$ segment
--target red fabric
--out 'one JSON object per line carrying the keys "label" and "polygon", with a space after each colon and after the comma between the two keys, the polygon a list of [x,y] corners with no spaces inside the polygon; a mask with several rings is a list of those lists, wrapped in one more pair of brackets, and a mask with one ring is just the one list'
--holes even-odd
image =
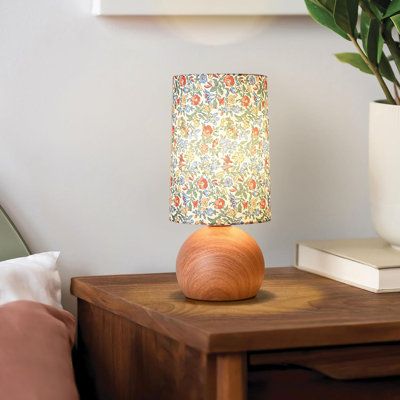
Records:
{"label": "red fabric", "polygon": [[16,301],[0,306],[0,398],[10,400],[75,400],[79,399],[74,379],[71,355],[71,349],[74,341],[75,323],[74,317],[66,311],[32,301]]}

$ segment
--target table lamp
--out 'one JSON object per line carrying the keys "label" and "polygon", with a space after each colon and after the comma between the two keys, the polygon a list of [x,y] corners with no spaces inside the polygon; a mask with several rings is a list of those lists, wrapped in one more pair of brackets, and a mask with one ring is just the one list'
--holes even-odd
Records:
{"label": "table lamp", "polygon": [[176,269],[178,283],[184,295],[190,299],[213,301],[230,301],[254,297],[261,286],[265,271],[263,254],[256,241],[248,234],[232,225],[259,223],[269,221],[271,216],[270,205],[269,140],[268,124],[267,77],[263,75],[226,73],[210,74],[180,74],[173,77],[172,140],[170,178],[170,220],[178,223],[207,225],[192,234],[183,244],[177,256]]}

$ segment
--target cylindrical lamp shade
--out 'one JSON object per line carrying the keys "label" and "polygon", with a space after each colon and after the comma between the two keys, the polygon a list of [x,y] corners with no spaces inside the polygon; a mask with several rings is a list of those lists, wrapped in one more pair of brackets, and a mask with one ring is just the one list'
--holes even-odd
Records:
{"label": "cylindrical lamp shade", "polygon": [[216,226],[256,223],[269,221],[271,216],[270,205],[269,136],[268,125],[267,76],[252,74],[187,74],[174,76],[173,81],[172,142],[170,189],[170,220],[179,223],[212,225]]}

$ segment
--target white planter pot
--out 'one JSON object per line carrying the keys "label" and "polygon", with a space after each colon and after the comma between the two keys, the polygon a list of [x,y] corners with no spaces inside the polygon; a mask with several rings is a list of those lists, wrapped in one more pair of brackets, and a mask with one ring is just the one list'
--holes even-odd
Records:
{"label": "white planter pot", "polygon": [[374,102],[370,104],[369,129],[369,168],[370,190],[370,199],[372,219],[375,229],[380,236],[398,250],[400,250],[400,106],[390,105],[378,102]]}

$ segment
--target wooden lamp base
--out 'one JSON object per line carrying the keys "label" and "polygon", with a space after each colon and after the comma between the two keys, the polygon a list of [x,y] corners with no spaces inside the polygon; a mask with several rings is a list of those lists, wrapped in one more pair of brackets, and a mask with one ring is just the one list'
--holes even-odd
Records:
{"label": "wooden lamp base", "polygon": [[193,233],[183,244],[177,256],[176,270],[178,283],[185,296],[192,299],[211,301],[228,301],[239,300],[254,297],[260,288],[263,280],[265,271],[263,254],[256,241],[248,234],[238,228],[230,226],[204,227]]}

